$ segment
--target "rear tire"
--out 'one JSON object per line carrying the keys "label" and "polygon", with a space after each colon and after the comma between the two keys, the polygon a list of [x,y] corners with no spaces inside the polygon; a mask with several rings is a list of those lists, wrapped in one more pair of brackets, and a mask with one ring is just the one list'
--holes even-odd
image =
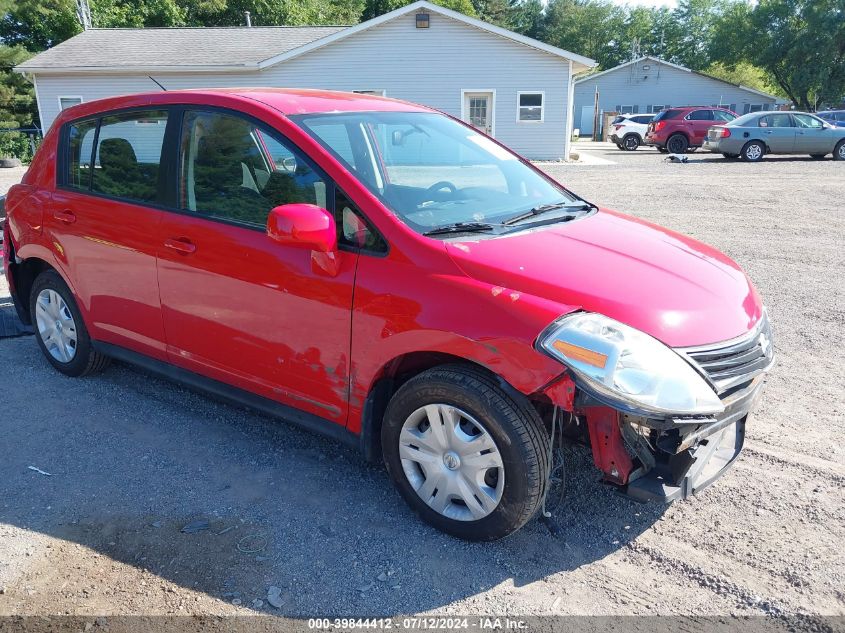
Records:
{"label": "rear tire", "polygon": [[630,134],[623,137],[622,144],[623,148],[627,151],[633,151],[637,150],[641,143],[640,138],[635,134]]}
{"label": "rear tire", "polygon": [[504,390],[496,379],[480,369],[461,365],[448,365],[425,371],[404,384],[392,398],[386,411],[381,433],[384,460],[391,478],[404,499],[426,522],[443,531],[466,540],[491,541],[508,535],[522,527],[536,512],[542,502],[549,473],[549,435],[534,408],[518,394],[513,395]]}
{"label": "rear tire", "polygon": [[833,155],[834,160],[842,161],[845,160],[845,140],[841,140],[836,146],[834,150]]}
{"label": "rear tire", "polygon": [[110,362],[110,358],[102,354],[94,349],[73,295],[63,279],[55,271],[49,270],[40,274],[33,283],[30,295],[30,311],[38,344],[47,359],[56,370],[74,378],[102,371]]}
{"label": "rear tire", "polygon": [[666,148],[669,153],[680,154],[686,153],[689,148],[689,143],[687,138],[681,134],[673,134],[667,141]]}
{"label": "rear tire", "polygon": [[740,156],[743,161],[750,162],[759,162],[765,154],[765,146],[759,141],[750,141],[743,146]]}

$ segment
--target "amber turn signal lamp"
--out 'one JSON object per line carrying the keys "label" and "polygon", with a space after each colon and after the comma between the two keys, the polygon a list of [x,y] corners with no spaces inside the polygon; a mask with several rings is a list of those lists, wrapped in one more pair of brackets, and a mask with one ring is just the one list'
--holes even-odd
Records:
{"label": "amber turn signal lamp", "polygon": [[556,340],[551,344],[555,349],[567,357],[590,365],[601,369],[605,368],[608,356],[564,341]]}

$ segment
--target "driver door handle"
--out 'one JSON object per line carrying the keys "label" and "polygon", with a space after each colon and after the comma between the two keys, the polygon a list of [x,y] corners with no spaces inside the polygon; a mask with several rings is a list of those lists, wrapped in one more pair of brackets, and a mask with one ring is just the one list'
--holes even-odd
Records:
{"label": "driver door handle", "polygon": [[73,224],[76,220],[76,216],[72,211],[68,210],[62,210],[60,211],[56,211],[53,213],[53,217],[61,222],[68,224]]}
{"label": "driver door handle", "polygon": [[191,241],[186,238],[169,238],[164,241],[164,246],[170,249],[185,255],[194,253],[196,250],[196,246]]}

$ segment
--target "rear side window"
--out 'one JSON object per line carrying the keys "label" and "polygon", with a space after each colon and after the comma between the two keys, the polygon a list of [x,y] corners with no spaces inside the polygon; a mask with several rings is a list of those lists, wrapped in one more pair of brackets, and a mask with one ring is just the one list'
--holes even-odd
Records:
{"label": "rear side window", "polygon": [[793,126],[792,120],[789,114],[785,113],[773,114],[761,117],[758,122],[759,127],[786,128],[794,127]]}
{"label": "rear side window", "polygon": [[92,181],[92,191],[113,197],[142,202],[154,202],[158,200],[159,182],[159,170],[167,118],[167,111],[149,111],[103,117],[100,122]]}
{"label": "rear side window", "polygon": [[688,120],[695,121],[706,121],[713,120],[713,111],[709,110],[698,110],[690,113],[687,117]]}
{"label": "rear side window", "polygon": [[117,114],[87,121],[77,122],[69,125],[67,135],[67,161],[63,180],[65,185],[72,188],[136,202],[149,203],[159,201],[160,165],[168,112],[157,110]]}
{"label": "rear side window", "polygon": [[67,185],[73,188],[86,190],[90,188],[92,152],[97,128],[97,120],[93,120],[75,123],[69,126],[67,140],[68,145],[67,156],[68,172],[65,179]]}
{"label": "rear side window", "polygon": [[729,112],[721,110],[713,110],[713,116],[714,120],[719,121],[728,121],[726,122],[732,121],[737,118],[735,115]]}

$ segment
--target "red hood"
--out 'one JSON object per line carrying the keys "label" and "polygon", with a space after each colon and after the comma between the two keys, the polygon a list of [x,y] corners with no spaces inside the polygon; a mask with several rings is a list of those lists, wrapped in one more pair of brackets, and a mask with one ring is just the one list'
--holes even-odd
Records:
{"label": "red hood", "polygon": [[671,346],[693,346],[724,341],[747,333],[762,316],[762,304],[757,292],[737,264],[720,252],[700,242],[638,219],[604,210],[590,217],[568,223],[560,223],[500,238],[446,243],[447,251],[464,272],[475,279],[514,291],[530,294],[600,313],[641,330]]}

